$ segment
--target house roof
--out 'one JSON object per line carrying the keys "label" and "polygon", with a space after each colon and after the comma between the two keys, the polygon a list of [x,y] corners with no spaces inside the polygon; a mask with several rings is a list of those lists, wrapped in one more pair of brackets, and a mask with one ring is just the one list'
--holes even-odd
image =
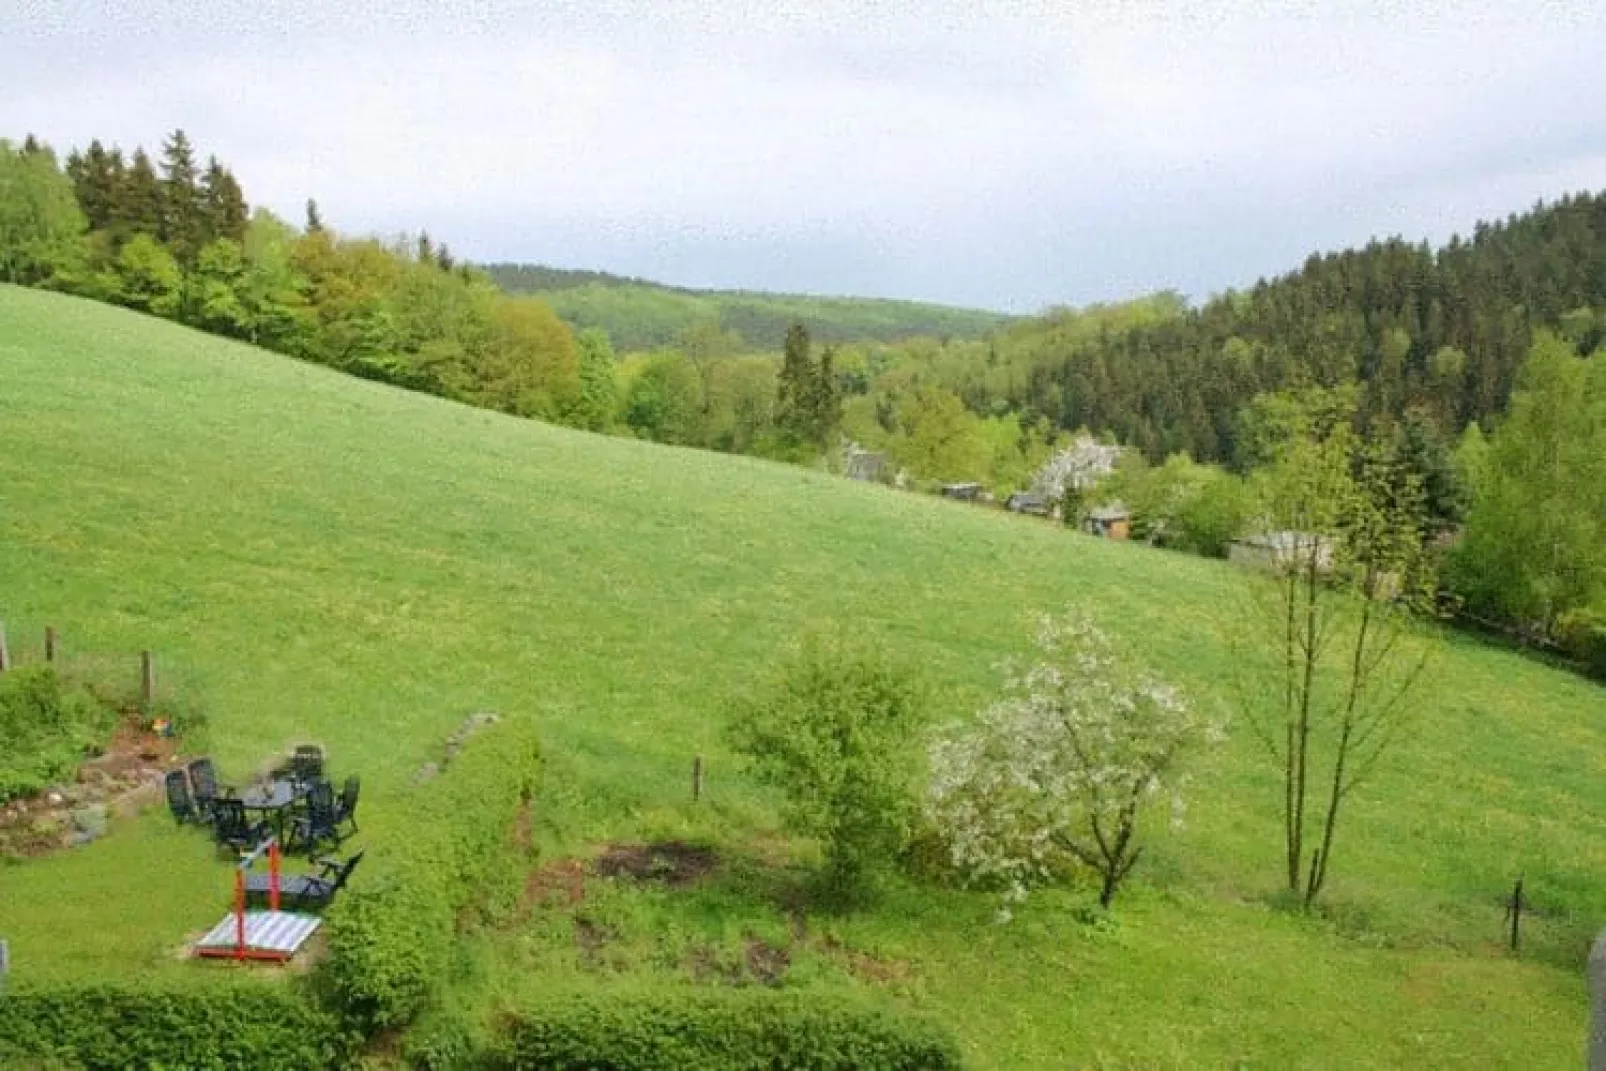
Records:
{"label": "house roof", "polygon": [[1130,519],[1130,512],[1123,503],[1116,502],[1092,510],[1088,515],[1090,520],[1101,522],[1109,522]]}

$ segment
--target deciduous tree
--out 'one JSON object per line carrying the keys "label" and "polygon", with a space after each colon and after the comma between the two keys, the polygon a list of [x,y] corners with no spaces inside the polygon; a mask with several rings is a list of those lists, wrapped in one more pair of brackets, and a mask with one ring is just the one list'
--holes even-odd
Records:
{"label": "deciduous tree", "polygon": [[895,856],[906,841],[917,806],[913,791],[914,753],[912,734],[924,716],[925,690],[916,674],[865,642],[809,638],[754,695],[736,702],[729,730],[732,743],[761,780],[780,789],[785,797],[783,815],[790,830],[819,840],[825,853],[827,891],[840,901],[850,902],[862,894],[873,871]]}
{"label": "deciduous tree", "polygon": [[1050,880],[1070,866],[1085,866],[1098,876],[1100,904],[1107,908],[1141,856],[1146,811],[1152,804],[1168,802],[1179,819],[1190,753],[1221,738],[1219,728],[1200,717],[1179,691],[1127,656],[1088,617],[1074,614],[1040,621],[1034,660],[1009,668],[1003,698],[984,709],[971,724],[950,727],[932,746],[927,815],[949,844],[954,864],[971,879],[1003,885],[1007,905],[1023,899],[1032,885]]}

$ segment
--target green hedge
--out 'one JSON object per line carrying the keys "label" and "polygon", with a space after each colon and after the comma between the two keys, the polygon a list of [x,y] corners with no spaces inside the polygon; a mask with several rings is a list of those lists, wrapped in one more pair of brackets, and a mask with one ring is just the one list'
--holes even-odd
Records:
{"label": "green hedge", "polygon": [[459,917],[472,903],[514,890],[521,870],[511,834],[521,803],[534,794],[541,758],[533,727],[526,721],[505,718],[475,735],[438,778],[415,789],[406,820],[394,834],[372,844],[363,880],[346,891],[327,915],[325,929],[330,953],[318,976],[329,1002],[365,1032],[405,1025],[427,1007],[450,972]]}
{"label": "green hedge", "polygon": [[352,1066],[359,1039],[290,984],[268,985],[213,977],[205,982],[167,985],[94,984],[19,988],[0,994],[0,1067],[92,1069],[335,1068]]}
{"label": "green hedge", "polygon": [[488,1069],[541,1068],[556,1071],[631,1071],[681,1067],[712,1071],[941,1071],[962,1066],[956,1043],[942,1028],[924,1018],[898,1013],[880,1004],[841,995],[749,989],[714,990],[662,989],[572,993],[526,1005],[503,1022],[504,1037],[480,1063]]}

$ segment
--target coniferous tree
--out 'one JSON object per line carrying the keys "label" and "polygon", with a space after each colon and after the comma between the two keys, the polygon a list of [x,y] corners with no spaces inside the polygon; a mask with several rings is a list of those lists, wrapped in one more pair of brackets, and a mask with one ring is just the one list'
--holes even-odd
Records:
{"label": "coniferous tree", "polygon": [[81,153],[76,150],[68,157],[67,172],[72,181],[79,204],[92,230],[106,230],[112,228],[117,219],[123,193],[124,167],[120,150],[107,151],[98,139],[92,140],[87,150]]}
{"label": "coniferous tree", "polygon": [[306,202],[305,211],[305,231],[309,234],[315,234],[323,232],[324,228],[316,201],[310,197]]}
{"label": "coniferous tree", "polygon": [[181,265],[190,264],[205,241],[205,225],[201,190],[199,184],[193,147],[182,130],[175,130],[163,146],[161,197],[161,224],[158,236],[169,248]]}
{"label": "coniferous tree", "polygon": [[781,431],[800,442],[810,441],[810,415],[815,389],[815,374],[810,352],[811,344],[807,329],[801,322],[794,322],[787,330],[783,348],[783,357],[777,383],[776,421]]}
{"label": "coniferous tree", "polygon": [[831,346],[826,346],[815,369],[809,397],[808,411],[810,440],[820,446],[829,445],[831,435],[841,423],[841,399],[835,372],[836,349]]}
{"label": "coniferous tree", "polygon": [[456,263],[447,246],[445,243],[441,243],[438,247],[436,254],[436,262],[441,271],[449,273],[453,271]]}
{"label": "coniferous tree", "polygon": [[214,157],[209,158],[208,166],[202,180],[202,214],[204,222],[201,233],[207,242],[220,237],[237,243],[243,241],[248,223],[249,213],[241,187],[231,172]]}
{"label": "coniferous tree", "polygon": [[417,237],[416,246],[416,259],[419,264],[431,267],[435,266],[435,251],[433,243],[427,231],[421,231]]}
{"label": "coniferous tree", "polygon": [[163,205],[162,186],[149,157],[142,148],[136,148],[122,186],[112,224],[126,236],[145,234],[155,238],[161,231]]}

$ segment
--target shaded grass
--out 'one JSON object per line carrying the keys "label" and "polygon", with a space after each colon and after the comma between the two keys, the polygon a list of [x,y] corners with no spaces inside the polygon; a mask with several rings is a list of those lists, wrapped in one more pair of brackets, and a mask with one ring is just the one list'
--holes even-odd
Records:
{"label": "shaded grass", "polygon": [[[1023,648],[1035,614],[1079,602],[1207,706],[1228,705],[1226,644],[1242,577],[1224,564],[1084,538],[1038,522],[760,462],[585,435],[394,391],[89,302],[0,287],[0,614],[17,635],[55,624],[73,650],[158,653],[204,700],[209,742],[226,775],[238,777],[295,739],[321,739],[338,767],[365,775],[364,832],[406,829],[402,787],[471,711],[525,711],[540,719],[551,760],[543,837],[553,847],[696,833],[727,844],[773,824],[773,800],[737,772],[721,744],[721,706],[802,631],[845,623],[924,667],[938,689],[934,721],[968,713],[996,686],[995,662]],[[1292,918],[1266,906],[1279,872],[1276,777],[1242,730],[1201,772],[1186,829],[1157,831],[1113,940],[1081,940],[1077,899],[1045,895],[1016,926],[994,927],[987,896],[906,889],[843,934],[919,967],[906,998],[947,1015],[983,1066],[1062,1066],[1066,1063],[1573,1066],[1583,1033],[1582,940],[1606,919],[1606,691],[1459,637],[1449,642],[1407,738],[1345,816],[1330,881],[1332,923]],[[0,921],[19,974],[119,974],[153,965],[227,907],[227,875],[198,841],[151,816],[84,850],[0,871]],[[1519,873],[1542,910],[1523,962],[1497,956],[1501,898]],[[709,806],[686,803],[691,756],[709,756]],[[771,925],[776,909],[755,900],[754,922]]]}

